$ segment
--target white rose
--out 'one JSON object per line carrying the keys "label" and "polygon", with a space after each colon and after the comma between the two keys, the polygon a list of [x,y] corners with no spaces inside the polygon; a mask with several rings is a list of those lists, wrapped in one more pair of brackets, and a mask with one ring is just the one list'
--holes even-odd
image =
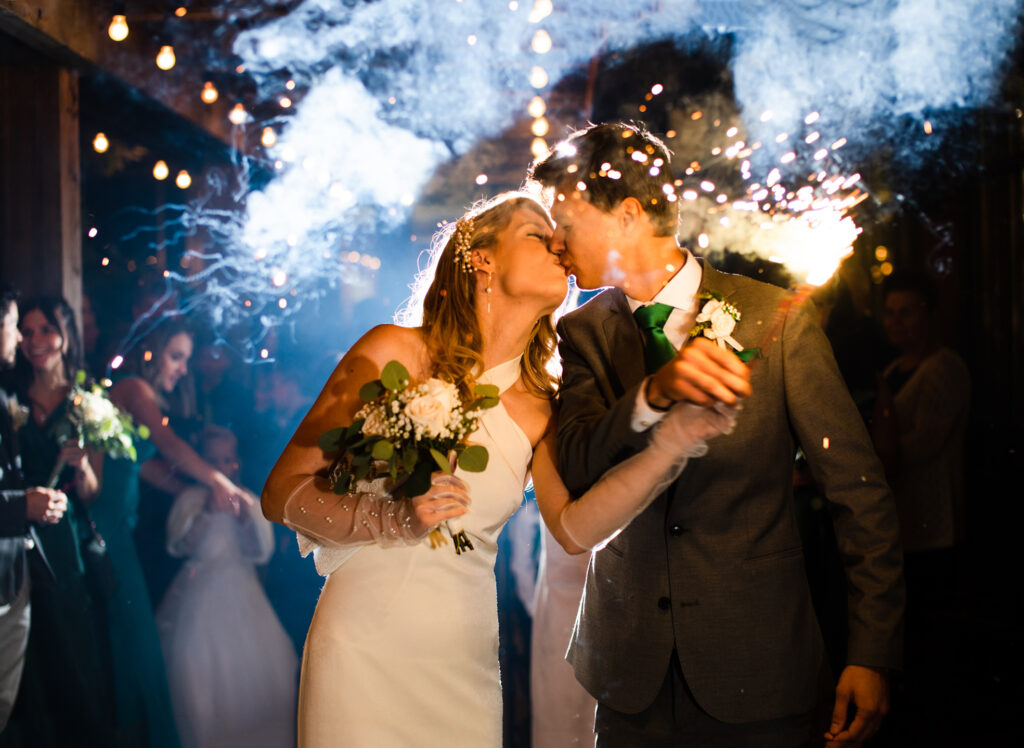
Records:
{"label": "white rose", "polygon": [[457,387],[453,384],[434,378],[430,378],[424,384],[427,394],[438,399],[445,411],[451,413],[461,402],[459,396]]}
{"label": "white rose", "polygon": [[716,313],[724,307],[724,301],[717,299],[710,299],[703,307],[701,311],[696,318],[696,322],[705,322],[713,318]]}
{"label": "white rose", "polygon": [[428,437],[437,437],[447,425],[451,415],[451,408],[445,407],[443,394],[437,396],[430,394],[423,394],[413,399],[406,405],[405,414],[412,422],[417,429],[422,431]]}
{"label": "white rose", "polygon": [[83,418],[88,422],[98,424],[116,416],[116,411],[112,403],[105,398],[89,393],[84,393],[81,410]]}
{"label": "white rose", "polygon": [[736,321],[729,313],[724,310],[718,310],[711,318],[711,329],[717,338],[723,339],[730,336],[736,326]]}

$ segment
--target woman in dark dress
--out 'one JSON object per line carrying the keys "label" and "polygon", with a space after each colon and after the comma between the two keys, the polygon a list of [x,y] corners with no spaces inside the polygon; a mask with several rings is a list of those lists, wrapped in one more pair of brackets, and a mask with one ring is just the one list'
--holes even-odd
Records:
{"label": "woman in dark dress", "polygon": [[71,307],[62,298],[43,298],[23,305],[20,327],[23,338],[15,370],[15,384],[20,401],[29,405],[31,416],[18,434],[22,454],[24,479],[31,485],[46,485],[58,460],[67,463],[56,484],[67,492],[70,500],[64,519],[53,525],[41,525],[36,528],[56,577],[54,586],[34,586],[31,592],[32,622],[23,681],[12,719],[4,735],[4,743],[29,746],[112,745],[114,724],[110,684],[110,665],[104,605],[97,582],[83,560],[82,541],[89,533],[85,506],[99,495],[99,477],[87,453],[75,445],[59,443],[60,427],[67,411],[67,396],[81,361],[81,346]]}

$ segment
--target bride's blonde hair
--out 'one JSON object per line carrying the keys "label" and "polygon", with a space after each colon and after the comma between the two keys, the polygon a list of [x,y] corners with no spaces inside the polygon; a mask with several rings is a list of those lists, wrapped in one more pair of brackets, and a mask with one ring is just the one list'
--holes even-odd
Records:
{"label": "bride's blonde hair", "polygon": [[[457,233],[464,244],[468,239],[464,253],[493,246],[499,233],[508,226],[514,211],[522,207],[535,211],[550,226],[552,222],[548,212],[532,195],[522,192],[507,192],[473,206],[458,224],[470,227],[457,230],[456,223],[448,224],[434,235],[427,267],[418,274],[412,288],[414,293],[397,317],[399,324],[420,327],[432,361],[432,375],[455,383],[466,397],[475,379],[483,372],[482,352],[483,340],[476,313],[476,273],[464,269],[457,254]],[[549,370],[557,343],[553,319],[549,313],[536,320],[521,362],[521,373],[528,388],[540,396],[552,397],[557,387],[557,379]]]}

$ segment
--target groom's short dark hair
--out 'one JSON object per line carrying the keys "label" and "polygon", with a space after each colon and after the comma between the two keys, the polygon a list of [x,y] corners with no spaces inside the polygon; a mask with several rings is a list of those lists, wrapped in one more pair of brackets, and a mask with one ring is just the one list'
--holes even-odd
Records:
{"label": "groom's short dark hair", "polygon": [[572,134],[530,167],[527,177],[545,187],[565,192],[574,189],[591,204],[604,211],[611,211],[626,197],[634,197],[641,203],[658,236],[672,236],[677,232],[678,211],[673,174],[670,167],[671,153],[662,141],[638,124],[618,122],[590,126]]}

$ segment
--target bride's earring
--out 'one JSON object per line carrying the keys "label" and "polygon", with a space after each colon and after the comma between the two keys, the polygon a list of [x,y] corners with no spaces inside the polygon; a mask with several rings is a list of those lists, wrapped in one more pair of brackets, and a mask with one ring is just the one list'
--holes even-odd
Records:
{"label": "bride's earring", "polygon": [[490,314],[491,310],[490,299],[490,295],[492,291],[492,281],[493,271],[487,271],[487,283],[485,289],[485,293],[488,294],[487,299],[487,313]]}

